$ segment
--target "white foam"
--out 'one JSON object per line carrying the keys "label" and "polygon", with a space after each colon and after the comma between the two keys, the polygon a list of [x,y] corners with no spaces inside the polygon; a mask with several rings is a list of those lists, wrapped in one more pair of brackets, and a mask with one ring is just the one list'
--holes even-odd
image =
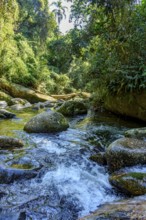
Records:
{"label": "white foam", "polygon": [[82,216],[89,213],[89,212],[94,210],[101,204],[112,201],[116,199],[116,196],[112,195],[112,196],[107,194],[107,190],[111,190],[111,186],[108,181],[108,175],[104,173],[101,173],[101,169],[98,165],[93,168],[90,173],[86,170],[86,164],[83,165],[85,165],[84,169],[81,169],[76,163],[76,166],[66,167],[63,165],[57,167],[59,168],[55,171],[49,172],[44,176],[42,183],[45,186],[50,184],[53,183],[57,186],[59,193],[62,197],[64,195],[69,196],[69,194],[72,198],[76,198],[78,200],[79,204],[83,209],[81,213],[79,214]]}

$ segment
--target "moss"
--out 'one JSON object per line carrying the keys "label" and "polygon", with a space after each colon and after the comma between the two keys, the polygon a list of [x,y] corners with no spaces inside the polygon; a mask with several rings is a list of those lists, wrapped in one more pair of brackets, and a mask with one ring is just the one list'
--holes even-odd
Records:
{"label": "moss", "polygon": [[135,172],[127,174],[127,177],[129,177],[129,176],[138,180],[144,180],[142,179],[146,178],[146,173],[140,173]]}
{"label": "moss", "polygon": [[101,165],[106,165],[107,164],[106,160],[105,155],[104,153],[100,153],[90,156],[90,160],[91,160]]}
{"label": "moss", "polygon": [[33,169],[33,166],[30,164],[13,164],[12,163],[11,168],[22,169],[28,169],[26,170],[30,169],[28,170]]}
{"label": "moss", "polygon": [[145,194],[146,192],[146,188],[145,183],[146,173],[131,172],[129,173],[115,174],[110,177],[110,182],[116,187],[125,193],[136,196]]}
{"label": "moss", "polygon": [[38,112],[30,110],[25,110],[18,112],[14,112],[14,111],[12,112],[16,113],[17,118],[15,119],[9,119],[1,120],[0,123],[0,135],[4,135],[13,137],[17,137],[18,135],[16,131],[24,130],[23,129],[24,125],[27,121],[38,113]]}

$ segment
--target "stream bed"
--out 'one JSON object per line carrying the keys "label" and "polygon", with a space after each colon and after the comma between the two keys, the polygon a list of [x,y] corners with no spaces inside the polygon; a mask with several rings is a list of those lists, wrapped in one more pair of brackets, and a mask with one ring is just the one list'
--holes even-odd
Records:
{"label": "stream bed", "polygon": [[[37,173],[34,178],[26,179],[22,179],[9,184],[0,184],[0,220],[24,220],[76,220],[80,217],[87,215],[101,205],[108,202],[109,203],[120,199],[121,195],[116,194],[108,180],[108,172],[106,166],[101,166],[90,160],[90,156],[98,152],[104,152],[105,148],[113,141],[123,136],[123,132],[129,128],[140,127],[141,125],[136,123],[123,120],[111,114],[100,113],[93,121],[87,115],[79,116],[69,119],[70,123],[70,128],[66,131],[54,134],[27,134],[21,129],[23,124],[33,115],[31,114],[24,117],[24,114],[19,114],[20,119],[6,121],[0,121],[1,128],[0,133],[3,134],[6,127],[10,135],[14,132],[14,135],[25,141],[25,146],[23,149],[1,150],[0,153],[0,167],[26,169]],[[15,125],[14,131],[13,130],[14,123]]]}

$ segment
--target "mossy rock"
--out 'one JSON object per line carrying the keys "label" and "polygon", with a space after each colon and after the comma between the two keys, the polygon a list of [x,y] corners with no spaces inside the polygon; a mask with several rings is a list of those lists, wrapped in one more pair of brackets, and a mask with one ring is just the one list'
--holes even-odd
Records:
{"label": "mossy rock", "polygon": [[9,184],[14,182],[15,181],[34,178],[35,177],[37,176],[37,172],[33,170],[20,169],[8,168],[1,168],[0,166],[0,184]]}
{"label": "mossy rock", "polygon": [[67,101],[62,104],[57,110],[59,112],[63,114],[63,115],[70,116],[81,114],[83,114],[87,113],[87,105],[83,102],[85,101],[81,101],[71,100],[69,101]]}
{"label": "mossy rock", "polygon": [[146,90],[143,90],[143,91],[135,93],[126,93],[124,94],[122,93],[114,96],[109,94],[105,97],[104,103],[104,107],[108,110],[112,112],[117,114],[134,118],[139,119],[143,121],[146,121]]}
{"label": "mossy rock", "polygon": [[20,148],[24,146],[24,143],[20,140],[19,139],[6,136],[0,136],[0,148],[4,149],[11,148]]}
{"label": "mossy rock", "polygon": [[0,109],[0,118],[9,119],[16,117],[16,115],[15,114],[4,109]]}
{"label": "mossy rock", "polygon": [[39,114],[35,116],[28,122],[26,124],[24,127],[24,130],[29,133],[44,133],[57,132],[66,130],[69,126],[68,122],[64,116],[60,113],[52,111],[48,111],[50,112],[44,112]]}
{"label": "mossy rock", "polygon": [[144,195],[146,192],[146,173],[133,172],[129,172],[127,173],[115,174],[111,175],[109,179],[111,184],[120,190],[120,191],[125,193],[129,195],[135,196]]}
{"label": "mossy rock", "polygon": [[105,155],[105,153],[101,152],[100,153],[92,155],[91,157],[90,155],[90,160],[91,160],[99,164],[100,165],[106,165],[107,163]]}
{"label": "mossy rock", "polygon": [[108,167],[110,172],[113,172],[118,170],[124,167],[128,166],[132,166],[140,164],[146,164],[146,142],[145,142],[141,140],[130,138],[123,138],[119,139],[110,144],[106,151],[106,156]]}
{"label": "mossy rock", "polygon": [[125,133],[124,133],[126,137],[130,137],[135,138],[142,139],[146,138],[146,127],[141,127],[143,128],[136,128],[125,131]]}

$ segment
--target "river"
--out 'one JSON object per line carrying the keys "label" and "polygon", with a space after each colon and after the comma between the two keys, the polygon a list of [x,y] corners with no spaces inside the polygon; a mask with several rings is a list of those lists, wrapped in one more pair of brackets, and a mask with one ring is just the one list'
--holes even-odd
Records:
{"label": "river", "polygon": [[[27,113],[27,116],[21,113],[20,112],[18,119],[6,121],[0,121],[1,125],[1,135],[5,132],[11,134],[14,132],[15,136],[20,137],[25,143],[24,149],[0,150],[0,166],[34,170],[37,170],[37,177],[30,179],[24,179],[16,181],[10,184],[0,184],[0,220],[24,220],[77,220],[78,218],[86,215],[93,211],[102,204],[120,199],[122,195],[118,195],[111,186],[108,180],[107,166],[101,166],[89,159],[91,155],[104,150],[113,141],[123,136],[123,132],[128,129],[140,126],[140,125],[131,121],[126,121],[111,114],[101,113],[96,115],[96,119],[92,120],[85,115],[72,118],[69,119],[70,123],[70,128],[66,131],[54,134],[28,134],[22,131],[22,126],[32,114]],[[13,127],[15,123],[15,130]],[[7,131],[4,129],[6,127]]]}

